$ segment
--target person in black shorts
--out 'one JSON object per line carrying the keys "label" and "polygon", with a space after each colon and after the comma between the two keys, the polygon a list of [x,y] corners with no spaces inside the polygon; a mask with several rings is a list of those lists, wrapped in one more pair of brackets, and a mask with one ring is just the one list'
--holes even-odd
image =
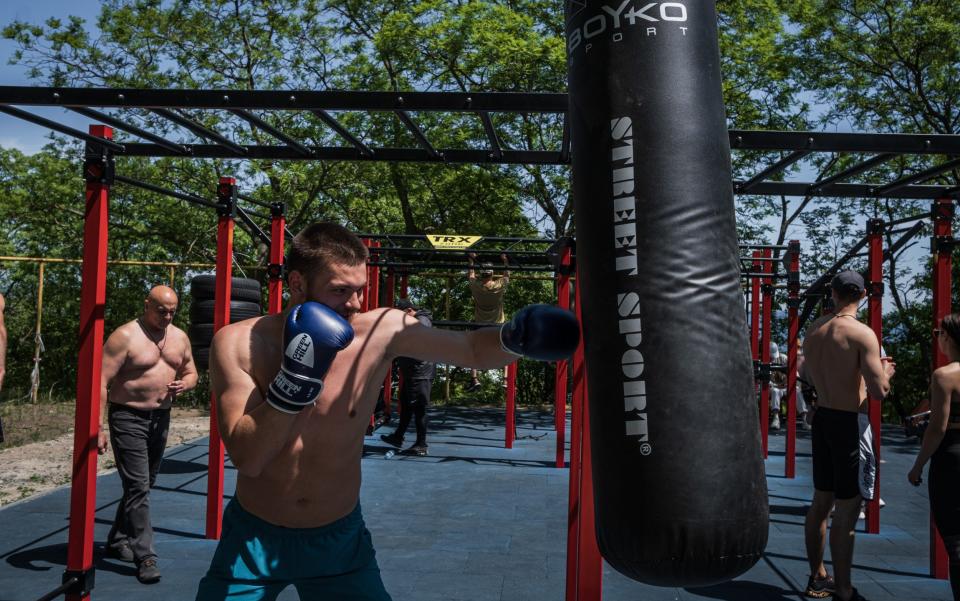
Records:
{"label": "person in black shorts", "polygon": [[923,466],[930,460],[928,487],[930,507],[934,522],[945,544],[949,562],[949,574],[954,600],[960,601],[960,314],[954,313],[943,318],[939,328],[935,331],[940,349],[948,358],[950,362],[934,371],[931,379],[930,402],[930,420],[923,437],[921,448],[913,466],[908,475],[908,480],[915,486],[921,485]]}
{"label": "person in black shorts", "polygon": [[[381,435],[381,440],[399,448],[403,443],[405,433],[412,417],[415,423],[416,442],[402,453],[410,455],[426,456],[428,447],[426,440],[426,408],[431,396],[432,385],[435,375],[435,364],[406,357],[398,357],[397,362],[402,379],[399,392],[400,402],[400,418],[396,430],[390,435]],[[401,298],[395,302],[395,308],[400,309],[416,319],[425,327],[432,327],[431,313],[424,309],[417,309],[408,298]]]}
{"label": "person in black shorts", "polygon": [[[879,401],[887,395],[896,366],[890,358],[881,358],[880,344],[872,329],[857,320],[858,305],[865,294],[864,279],[854,271],[843,271],[833,278],[831,285],[835,311],[821,317],[810,326],[804,340],[804,378],[817,390],[818,401],[812,420],[812,441],[814,497],[805,519],[805,545],[811,572],[805,593],[807,597],[863,601],[851,581],[855,528],[863,500],[873,497],[876,463],[867,413],[869,405],[868,397]],[[835,582],[828,575],[823,562],[827,525],[831,509],[835,509],[829,539]]]}

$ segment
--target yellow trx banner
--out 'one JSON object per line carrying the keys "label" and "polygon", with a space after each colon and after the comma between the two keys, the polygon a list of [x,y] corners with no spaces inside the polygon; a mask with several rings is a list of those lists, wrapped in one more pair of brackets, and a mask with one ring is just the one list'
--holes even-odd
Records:
{"label": "yellow trx banner", "polygon": [[480,240],[482,236],[446,235],[426,235],[428,240],[434,248],[452,250],[462,250],[468,248]]}

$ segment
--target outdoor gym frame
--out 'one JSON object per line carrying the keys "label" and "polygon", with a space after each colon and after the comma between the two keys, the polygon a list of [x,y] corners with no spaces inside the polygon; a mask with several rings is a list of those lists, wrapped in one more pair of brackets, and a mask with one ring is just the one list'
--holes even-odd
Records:
{"label": "outdoor gym frame", "polygon": [[[114,180],[114,156],[241,159],[387,161],[444,163],[569,165],[572,150],[565,93],[504,93],[173,90],[26,87],[0,86],[0,111],[87,142],[84,168],[86,199],[77,393],[77,412],[68,565],[61,591],[71,600],[87,597],[93,585],[93,527],[97,429],[99,422],[99,386],[106,270],[108,191]],[[951,311],[949,295],[952,201],[960,192],[960,186],[930,185],[923,183],[960,166],[960,148],[960,135],[822,133],[731,130],[730,144],[733,151],[766,151],[787,153],[746,179],[730,182],[736,194],[935,200],[935,321]],[[601,564],[594,537],[588,418],[585,385],[574,393],[571,448],[570,517],[568,536],[567,600],[599,599],[601,594]],[[545,150],[516,150],[503,147],[491,114],[557,114],[564,118],[560,148]],[[215,329],[228,322],[233,230],[239,196],[235,179],[223,177],[217,186],[218,239]],[[415,112],[469,113],[482,121],[486,148],[436,148],[415,120]],[[419,144],[414,148],[371,147],[344,126],[331,111],[393,112]],[[345,146],[306,146],[251,111],[293,111],[311,114],[346,142]],[[185,109],[226,111],[280,141],[279,145],[239,145],[178,111]],[[813,153],[862,153],[873,156],[818,182],[774,182],[791,165]],[[883,183],[850,183],[845,181],[902,155],[942,155],[949,158],[940,164]],[[170,140],[98,109],[147,109],[208,142],[199,144]],[[223,448],[216,430],[215,406],[211,406],[210,462],[220,467],[221,478],[209,479],[207,536],[219,537],[222,496]],[[271,215],[270,311],[279,311],[280,273],[284,228],[281,204],[279,215]],[[14,106],[60,106],[102,123],[83,132]],[[879,336],[880,308],[877,291],[880,263],[871,262],[871,325]],[[585,381],[582,345],[573,359],[574,381]],[[126,132],[149,142],[114,142],[111,127]],[[936,367],[946,363],[935,344]],[[879,233],[869,246],[879,250]]]}

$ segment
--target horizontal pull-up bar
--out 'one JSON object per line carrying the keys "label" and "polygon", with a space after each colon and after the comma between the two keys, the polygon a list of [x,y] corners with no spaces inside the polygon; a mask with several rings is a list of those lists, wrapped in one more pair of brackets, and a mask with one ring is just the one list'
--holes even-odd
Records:
{"label": "horizontal pull-up bar", "polygon": [[50,88],[19,86],[0,86],[0,98],[11,104],[58,106],[90,106],[128,108],[135,107],[152,109],[156,107],[210,109],[320,110],[421,111],[469,111],[565,113],[568,108],[567,94],[559,93],[525,93],[391,92],[329,91],[297,90],[215,90],[106,88]]}

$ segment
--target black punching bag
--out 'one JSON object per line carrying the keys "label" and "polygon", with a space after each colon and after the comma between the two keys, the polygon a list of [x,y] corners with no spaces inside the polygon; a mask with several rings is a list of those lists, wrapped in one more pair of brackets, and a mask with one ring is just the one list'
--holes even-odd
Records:
{"label": "black punching bag", "polygon": [[566,25],[578,269],[587,367],[597,536],[603,558],[618,571],[641,582],[665,586],[701,586],[726,581],[746,571],[760,558],[767,540],[768,508],[749,345],[740,282],[728,138],[722,96],[715,6],[713,1],[659,2],[616,0],[609,2],[567,0]]}

